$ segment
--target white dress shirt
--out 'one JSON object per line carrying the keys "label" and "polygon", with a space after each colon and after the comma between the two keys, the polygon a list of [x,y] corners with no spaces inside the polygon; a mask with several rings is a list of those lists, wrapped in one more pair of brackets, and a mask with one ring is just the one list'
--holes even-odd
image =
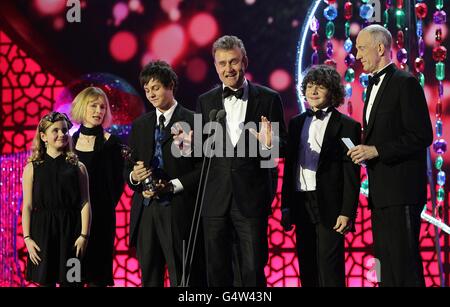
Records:
{"label": "white dress shirt", "polygon": [[[367,106],[365,120],[366,118],[366,123],[369,123],[370,116],[371,110],[373,106],[376,96],[381,85],[383,81],[386,74],[384,74],[380,76],[380,79],[377,85],[374,84],[371,91]],[[389,65],[393,63],[391,62],[380,70],[380,71],[387,67]]]}
{"label": "white dress shirt", "polygon": [[[296,191],[316,191],[316,174],[324,136],[328,123],[331,117],[332,112],[329,112],[324,115],[323,119],[318,119],[314,116],[307,116],[301,131],[301,139],[299,143],[298,154],[298,161],[296,176]],[[329,108],[324,108],[324,112]]]}
{"label": "white dress shirt", "polygon": [[[244,78],[243,89],[244,89],[242,98],[240,99],[232,95],[224,99],[224,108],[226,112],[226,128],[234,148],[238,142],[238,141],[243,130],[246,113],[247,106],[248,102],[248,81]],[[225,85],[222,86],[225,88]]]}

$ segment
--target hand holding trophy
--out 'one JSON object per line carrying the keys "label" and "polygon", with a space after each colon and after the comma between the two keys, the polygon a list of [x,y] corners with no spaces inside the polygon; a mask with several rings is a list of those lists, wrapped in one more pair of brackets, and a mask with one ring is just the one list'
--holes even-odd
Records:
{"label": "hand holding trophy", "polygon": [[155,192],[157,187],[157,181],[152,175],[153,173],[151,168],[147,169],[144,165],[144,161],[135,161],[132,156],[132,149],[126,145],[122,145],[121,153],[124,158],[131,164],[133,164],[132,179],[137,182],[140,182],[142,186],[144,191]]}

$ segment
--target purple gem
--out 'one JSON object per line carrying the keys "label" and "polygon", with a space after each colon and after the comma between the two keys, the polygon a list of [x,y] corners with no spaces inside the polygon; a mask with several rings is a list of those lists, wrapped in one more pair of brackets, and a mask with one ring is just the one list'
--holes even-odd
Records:
{"label": "purple gem", "polygon": [[389,8],[392,6],[392,0],[387,0],[386,3],[386,7]]}
{"label": "purple gem", "polygon": [[332,44],[331,40],[328,40],[326,46],[326,48],[333,48],[333,44]]}
{"label": "purple gem", "polygon": [[350,53],[345,57],[345,61],[344,59],[346,66],[347,64],[347,67],[353,66],[355,62],[355,56],[351,53]]}
{"label": "purple gem", "polygon": [[310,23],[310,30],[314,32],[317,32],[319,30],[320,26],[320,24],[318,20],[314,17],[313,18]]}
{"label": "purple gem", "polygon": [[317,52],[314,52],[312,55],[311,59],[312,65],[317,65],[319,62],[319,57]]}
{"label": "purple gem", "polygon": [[333,48],[331,45],[331,48],[327,47],[326,53],[328,58],[331,58],[333,56],[334,50],[333,52]]}
{"label": "purple gem", "polygon": [[425,43],[423,39],[421,38],[420,38],[418,43],[419,47],[419,53],[420,57],[423,57],[424,56],[425,48]]}
{"label": "purple gem", "polygon": [[445,11],[441,10],[440,11],[436,11],[433,15],[433,20],[435,24],[445,24],[446,22],[446,15]]}
{"label": "purple gem", "polygon": [[397,53],[397,60],[401,63],[405,64],[406,63],[408,59],[408,55],[406,49],[402,48],[403,49],[399,49]]}
{"label": "purple gem", "polygon": [[437,154],[441,155],[445,153],[447,149],[447,144],[445,140],[443,139],[438,139],[440,140],[436,140],[433,144],[433,149]]}
{"label": "purple gem", "polygon": [[442,81],[439,81],[438,90],[439,97],[442,98],[444,94],[444,90],[443,83]]}

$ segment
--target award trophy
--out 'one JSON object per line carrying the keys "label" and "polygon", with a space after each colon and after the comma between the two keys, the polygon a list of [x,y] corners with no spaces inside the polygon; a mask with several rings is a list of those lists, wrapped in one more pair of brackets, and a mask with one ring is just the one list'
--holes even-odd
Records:
{"label": "award trophy", "polygon": [[[155,178],[151,175],[142,182],[141,183],[144,190],[154,192],[156,189],[157,182],[158,182],[156,178]],[[130,163],[134,165],[136,164],[136,162],[132,157],[132,149],[126,145],[122,144],[121,147],[121,153],[124,159],[128,161]],[[152,172],[153,174],[153,170],[151,168]]]}

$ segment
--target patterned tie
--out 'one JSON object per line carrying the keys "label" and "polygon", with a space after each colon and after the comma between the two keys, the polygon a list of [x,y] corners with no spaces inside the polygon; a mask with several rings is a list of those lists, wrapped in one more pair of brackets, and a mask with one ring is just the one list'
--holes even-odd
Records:
{"label": "patterned tie", "polygon": [[152,165],[154,169],[161,169],[164,167],[162,149],[162,142],[164,138],[164,126],[165,118],[163,114],[161,114],[159,118],[159,123],[155,130],[155,149],[153,161]]}
{"label": "patterned tie", "polygon": [[[163,161],[162,146],[162,142],[164,138],[164,125],[165,119],[164,115],[161,114],[159,118],[159,122],[155,129],[154,135],[155,145],[155,149],[153,158],[151,164],[152,169],[154,174],[158,175],[161,171],[164,165]],[[151,202],[151,199],[145,197],[143,202],[144,206],[149,206]],[[154,180],[151,177],[150,180]],[[158,178],[158,176],[155,177]]]}

